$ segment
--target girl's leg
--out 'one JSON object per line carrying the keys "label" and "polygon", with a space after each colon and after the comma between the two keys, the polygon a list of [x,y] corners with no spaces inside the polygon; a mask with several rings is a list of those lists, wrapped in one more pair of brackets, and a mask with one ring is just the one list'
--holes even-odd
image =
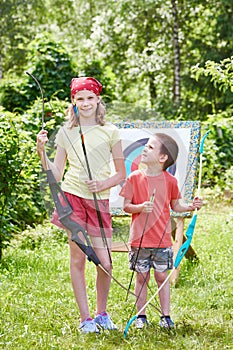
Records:
{"label": "girl's leg", "polygon": [[[96,289],[97,297],[96,314],[99,314],[107,310],[107,303],[108,297],[111,281],[111,277],[108,276],[101,268],[97,267]],[[111,274],[112,272],[112,266],[110,262],[109,255],[106,247],[103,247],[103,245],[102,238],[98,237],[91,237],[94,249],[96,254],[101,262],[101,264],[104,268],[106,270]],[[111,239],[107,239],[108,246],[111,252]]]}
{"label": "girl's leg", "polygon": [[[143,273],[141,273],[137,272],[136,277],[135,292],[137,300],[136,304],[137,310],[138,311],[145,305],[147,298],[147,288],[150,277],[150,271]],[[139,315],[145,315],[146,312],[144,308]]]}
{"label": "girl's leg", "polygon": [[70,240],[70,234],[68,233],[70,252],[70,273],[72,285],[75,297],[80,313],[81,323],[85,320],[90,317],[90,315],[86,290],[85,273],[85,268],[86,256],[77,245],[77,244]]}
{"label": "girl's leg", "polygon": [[[168,280],[163,287],[159,293],[159,296],[162,313],[164,315],[169,315],[170,313],[170,287],[169,280]],[[154,271],[154,276],[157,284],[159,288],[164,281],[167,277],[167,271],[165,272],[160,272]]]}

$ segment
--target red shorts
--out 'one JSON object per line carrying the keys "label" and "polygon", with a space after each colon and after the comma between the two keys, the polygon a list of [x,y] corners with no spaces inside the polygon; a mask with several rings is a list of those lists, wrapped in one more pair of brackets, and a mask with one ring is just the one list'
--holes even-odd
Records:
{"label": "red shorts", "polygon": [[[101,237],[100,226],[95,205],[94,200],[87,199],[79,197],[75,195],[65,192],[65,196],[66,196],[74,212],[70,216],[70,218],[78,223],[87,231],[90,236]],[[109,200],[107,199],[105,200],[98,200],[98,203],[102,220],[104,231],[107,238],[112,238],[112,221],[110,212],[109,207]],[[59,220],[57,212],[55,208],[51,221],[55,225],[64,229],[65,228]],[[64,200],[60,195],[61,205],[66,205]]]}

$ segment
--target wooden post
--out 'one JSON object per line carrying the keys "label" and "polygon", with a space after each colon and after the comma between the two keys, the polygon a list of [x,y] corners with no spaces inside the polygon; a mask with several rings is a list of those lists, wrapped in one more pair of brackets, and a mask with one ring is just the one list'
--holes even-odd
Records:
{"label": "wooden post", "polygon": [[[179,217],[177,218],[175,234],[175,239],[173,244],[174,262],[177,254],[177,253],[183,242],[184,223],[184,217]],[[178,267],[174,272],[170,280],[170,281],[172,285],[178,282],[178,279],[180,267],[179,265]]]}
{"label": "wooden post", "polygon": [[[186,238],[184,234],[184,223],[185,217],[181,217],[177,219],[177,223],[173,218],[171,219],[172,223],[172,236],[174,240],[173,246],[174,258],[174,262],[177,255],[177,253],[182,244],[186,241]],[[186,251],[185,257],[188,259],[198,259],[196,252],[194,250],[191,245],[190,245],[187,252]],[[178,282],[179,270],[179,266],[176,271],[174,273],[172,278],[171,279],[171,284],[174,284]]]}
{"label": "wooden post", "polygon": [[[191,245],[190,245],[187,252],[186,252],[185,256],[186,258],[191,260],[198,259],[196,252],[194,250]],[[177,226],[176,222],[174,218],[171,219],[172,223],[172,234],[173,240],[175,240],[176,234],[176,230]],[[186,238],[183,232],[183,238],[182,245],[186,240]],[[178,249],[174,255],[176,256]]]}
{"label": "wooden post", "polygon": [[121,242],[112,242],[112,244],[111,251],[114,252],[128,252],[129,250],[129,246],[128,248],[127,243]]}

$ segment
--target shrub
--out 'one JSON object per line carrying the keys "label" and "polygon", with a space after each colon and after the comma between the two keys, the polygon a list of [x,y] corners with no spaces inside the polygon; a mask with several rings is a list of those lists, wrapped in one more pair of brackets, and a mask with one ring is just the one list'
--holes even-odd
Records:
{"label": "shrub", "polygon": [[38,191],[38,181],[39,165],[35,149],[35,143],[32,138],[30,132],[24,130],[22,121],[14,114],[7,112],[1,109],[0,114],[0,150],[1,154],[0,161],[0,190],[1,194],[0,201],[0,259],[2,254],[2,249],[8,245],[12,237],[12,233],[19,232],[28,225],[33,225],[34,222],[41,221],[43,209],[41,197]]}

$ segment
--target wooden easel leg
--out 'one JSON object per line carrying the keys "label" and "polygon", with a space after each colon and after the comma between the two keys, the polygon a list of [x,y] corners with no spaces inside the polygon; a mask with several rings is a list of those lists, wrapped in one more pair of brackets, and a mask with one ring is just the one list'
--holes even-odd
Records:
{"label": "wooden easel leg", "polygon": [[[174,260],[174,262],[177,254],[177,253],[183,242],[184,223],[184,218],[182,217],[178,217],[177,220],[175,235],[175,239],[173,244]],[[172,277],[171,278],[170,283],[173,285],[177,283],[178,281],[179,271],[180,267],[178,265],[178,267],[174,272]]]}
{"label": "wooden easel leg", "polygon": [[[194,260],[198,260],[197,254],[196,253],[191,245],[190,245],[187,252],[186,252],[185,256],[187,259]],[[172,237],[174,241],[175,239],[176,233],[176,229],[177,225],[175,219],[173,218],[171,218],[172,224]],[[183,233],[183,242],[181,243],[184,243],[187,239]]]}

